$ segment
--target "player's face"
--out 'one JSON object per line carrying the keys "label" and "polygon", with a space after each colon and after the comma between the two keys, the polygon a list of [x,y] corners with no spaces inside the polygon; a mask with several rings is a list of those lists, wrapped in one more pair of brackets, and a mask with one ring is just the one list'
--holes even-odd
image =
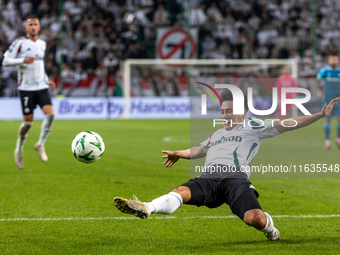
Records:
{"label": "player's face", "polygon": [[328,61],[329,65],[332,66],[337,66],[339,62],[339,60],[337,56],[329,56]]}
{"label": "player's face", "polygon": [[[240,123],[242,122],[246,113],[246,109],[243,115],[237,115],[233,114],[233,101],[223,101],[220,109],[221,119],[228,121],[224,124],[224,128],[227,130],[231,130]],[[232,122],[232,126],[231,124]]]}
{"label": "player's face", "polygon": [[37,36],[40,30],[40,23],[38,19],[36,18],[31,18],[33,19],[28,19],[26,22],[26,26],[25,28],[27,32],[30,36]]}
{"label": "player's face", "polygon": [[282,70],[282,75],[289,75],[289,70],[287,66],[284,66]]}

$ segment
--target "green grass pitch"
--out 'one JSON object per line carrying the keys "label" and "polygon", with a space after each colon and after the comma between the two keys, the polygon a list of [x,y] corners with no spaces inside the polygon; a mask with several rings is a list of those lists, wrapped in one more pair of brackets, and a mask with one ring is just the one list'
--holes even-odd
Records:
{"label": "green grass pitch", "polygon": [[[190,179],[189,161],[181,160],[168,170],[163,165],[161,149],[173,150],[189,148],[190,142],[190,120],[138,120],[60,121],[56,120],[45,148],[50,160],[46,163],[41,162],[33,147],[39,136],[41,121],[34,122],[24,148],[24,159],[25,169],[21,171],[15,168],[13,157],[19,121],[0,121],[0,254],[340,254],[340,217],[308,218],[294,218],[300,215],[340,215],[340,178],[319,179],[289,178],[252,178],[252,182],[260,194],[259,200],[264,210],[274,216],[287,215],[292,217],[273,217],[275,224],[281,233],[282,240],[277,242],[269,242],[262,233],[246,225],[239,219],[233,217],[228,206],[224,205],[216,209],[200,208],[185,205],[170,216],[152,215],[148,220],[141,220],[121,213],[114,207],[112,200],[115,195],[130,198],[135,194],[141,201],[149,201],[167,192]],[[311,126],[263,141],[259,152],[251,164],[257,165],[269,163],[273,165],[315,163],[340,164],[340,152],[333,144],[332,151],[325,152],[323,144],[322,120]],[[75,160],[71,151],[71,143],[76,134],[87,129],[101,134],[106,146],[106,150],[102,158],[94,164],[84,164]],[[335,138],[335,124],[332,128],[332,134]]]}

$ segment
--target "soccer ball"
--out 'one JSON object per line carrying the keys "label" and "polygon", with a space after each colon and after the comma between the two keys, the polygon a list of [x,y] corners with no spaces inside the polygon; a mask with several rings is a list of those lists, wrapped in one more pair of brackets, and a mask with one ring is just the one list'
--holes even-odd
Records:
{"label": "soccer ball", "polygon": [[83,163],[91,163],[95,162],[100,159],[104,152],[105,148],[105,146],[101,136],[94,132],[90,131],[85,131],[87,132],[82,132],[78,134],[75,138],[72,143],[72,151],[74,155],[75,158],[79,161]]}

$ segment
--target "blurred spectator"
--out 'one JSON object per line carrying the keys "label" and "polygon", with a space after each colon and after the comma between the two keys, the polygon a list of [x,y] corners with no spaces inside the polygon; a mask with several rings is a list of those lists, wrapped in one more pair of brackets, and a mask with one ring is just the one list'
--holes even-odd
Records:
{"label": "blurred spectator", "polygon": [[207,34],[204,39],[201,45],[202,45],[202,52],[204,53],[209,52],[213,52],[216,48],[216,42],[211,35]]}
{"label": "blurred spectator", "polygon": [[23,1],[20,5],[20,7],[21,17],[25,18],[29,13],[32,13],[33,9],[33,4],[28,0],[23,0]]}
{"label": "blurred spectator", "polygon": [[116,17],[116,16],[120,16],[120,15],[122,12],[122,7],[118,5],[116,1],[112,1],[114,2],[111,2],[108,8],[111,13]]}
{"label": "blurred spectator", "polygon": [[165,10],[164,5],[160,4],[155,12],[153,20],[156,26],[164,26],[169,24],[169,13]]}
{"label": "blurred spectator", "polygon": [[104,61],[104,66],[108,68],[109,67],[114,67],[118,66],[118,60],[116,56],[113,51],[111,51],[105,56]]}
{"label": "blurred spectator", "polygon": [[88,51],[88,54],[86,58],[83,62],[83,64],[84,68],[88,74],[89,75],[93,75],[96,68],[97,68],[98,64],[94,56],[92,51]]}
{"label": "blurred spectator", "polygon": [[204,12],[204,5],[201,5],[199,8],[195,6],[193,6],[192,10],[190,12],[191,15],[190,18],[191,25],[196,26],[200,26],[205,24],[207,20],[207,18]]}
{"label": "blurred spectator", "polygon": [[39,5],[37,10],[37,14],[39,18],[43,17],[43,15],[47,14],[47,16],[50,12],[50,8],[48,4],[47,0],[42,0],[41,4]]}
{"label": "blurred spectator", "polygon": [[117,37],[114,44],[112,44],[111,49],[115,52],[119,51],[124,52],[126,48],[124,44],[122,42],[121,38],[118,37],[118,39]]}
{"label": "blurred spectator", "polygon": [[250,30],[254,31],[258,31],[260,27],[261,21],[261,19],[257,16],[256,15],[254,11],[253,13],[252,11],[251,16],[248,21],[248,26]]}
{"label": "blurred spectator", "polygon": [[11,42],[17,37],[18,33],[13,26],[9,23],[4,23],[2,27],[5,29],[5,35],[7,39],[7,42]]}
{"label": "blurred spectator", "polygon": [[62,8],[64,9],[62,10],[68,12],[75,7],[75,3],[71,0],[66,0],[63,4]]}
{"label": "blurred spectator", "polygon": [[287,30],[286,36],[287,38],[286,42],[287,48],[289,51],[293,50],[297,50],[299,46],[299,38],[297,37],[295,32],[291,30]]}
{"label": "blurred spectator", "polygon": [[[71,70],[79,69],[79,62],[85,70],[93,74],[103,67],[107,67],[107,57],[114,53],[116,62],[129,58],[151,58],[155,56],[155,43],[158,27],[162,26],[186,28],[189,24],[197,28],[199,36],[198,43],[199,47],[198,58],[215,58],[219,59],[228,58],[242,59],[255,58],[291,58],[299,60],[299,67],[302,75],[311,75],[314,69],[312,57],[313,32],[311,27],[313,19],[310,1],[272,0],[238,0],[212,1],[194,0],[190,1],[170,0],[130,0],[126,1],[118,0],[64,0],[62,6],[62,13],[59,12],[58,1],[46,0],[8,0],[0,2],[0,49],[7,49],[10,42],[24,34],[24,19],[30,13],[36,13],[40,19],[41,29],[40,37],[47,41],[47,58],[48,73],[57,73],[58,65],[67,62],[67,67]],[[321,0],[317,2],[316,43],[315,47],[316,55],[315,64],[318,69],[326,63],[324,57],[328,51],[338,46],[340,42],[340,28],[339,1]],[[12,69],[1,68],[3,79],[10,76]],[[113,73],[119,69],[118,62]]]}
{"label": "blurred spectator", "polygon": [[221,12],[220,11],[217,7],[216,3],[212,3],[210,7],[207,10],[207,15],[212,18],[216,20],[216,21],[220,21],[222,18]]}
{"label": "blurred spectator", "polygon": [[51,22],[50,18],[48,13],[44,13],[41,19],[40,20],[40,25],[42,30],[49,27],[49,26]]}
{"label": "blurred spectator", "polygon": [[262,59],[267,58],[269,54],[269,52],[268,47],[264,44],[260,44],[258,48],[257,46],[256,52],[257,58]]}
{"label": "blurred spectator", "polygon": [[136,59],[143,58],[143,54],[140,48],[140,44],[138,43],[131,43],[129,49],[129,53],[128,58],[134,58]]}
{"label": "blurred spectator", "polygon": [[75,65],[75,69],[74,74],[75,79],[80,81],[81,80],[86,80],[88,76],[86,72],[85,72],[81,63],[79,62],[78,61]]}
{"label": "blurred spectator", "polygon": [[70,67],[70,66],[65,63],[62,66],[62,70],[60,74],[61,78],[59,83],[58,86],[58,87],[60,91],[63,87],[63,83],[73,83],[74,79],[74,72]]}
{"label": "blurred spectator", "polygon": [[145,26],[149,25],[150,21],[147,19],[145,10],[140,7],[142,6],[136,6],[136,8],[134,14],[134,15],[139,22],[140,22],[140,24]]}

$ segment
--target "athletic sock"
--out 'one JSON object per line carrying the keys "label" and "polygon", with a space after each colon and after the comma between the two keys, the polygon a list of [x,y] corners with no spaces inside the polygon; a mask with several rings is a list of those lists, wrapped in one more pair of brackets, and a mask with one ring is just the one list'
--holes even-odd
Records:
{"label": "athletic sock", "polygon": [[275,228],[274,229],[274,224],[272,219],[270,215],[268,213],[264,212],[265,216],[266,214],[267,222],[265,228],[264,228],[261,230],[259,230],[265,233],[269,233],[267,234],[272,235],[274,234],[273,232]]}
{"label": "athletic sock", "polygon": [[340,140],[340,123],[338,123],[337,126],[337,140]]}
{"label": "athletic sock", "polygon": [[324,123],[324,128],[325,138],[326,140],[330,140],[330,125],[326,123]]}
{"label": "athletic sock", "polygon": [[17,142],[16,146],[16,150],[20,153],[24,152],[23,151],[23,147],[25,142],[28,135],[28,132],[32,124],[32,122],[23,122],[20,126],[19,128]]}
{"label": "athletic sock", "polygon": [[50,132],[52,125],[54,117],[54,114],[48,114],[50,115],[46,115],[41,126],[41,131],[40,136],[38,142],[39,145],[44,145],[45,142]]}
{"label": "athletic sock", "polygon": [[183,204],[183,200],[181,195],[175,192],[171,192],[167,194],[153,200],[152,202],[146,203],[152,213],[165,214],[169,214],[173,212],[177,209]]}

